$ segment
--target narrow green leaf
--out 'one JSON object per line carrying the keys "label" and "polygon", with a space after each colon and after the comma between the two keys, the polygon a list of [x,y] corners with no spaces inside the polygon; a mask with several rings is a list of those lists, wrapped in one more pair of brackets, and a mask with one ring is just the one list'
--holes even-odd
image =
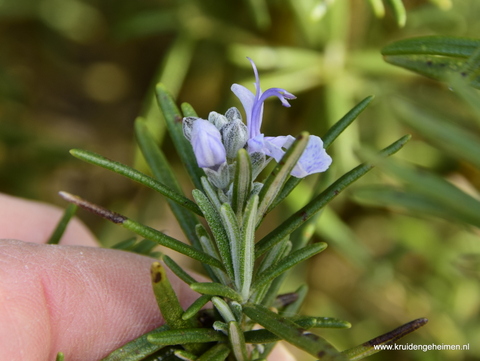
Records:
{"label": "narrow green leaf", "polygon": [[259,288],[260,294],[260,300],[259,304],[266,307],[270,307],[275,300],[278,294],[280,289],[284,282],[287,277],[288,273],[284,271],[284,273],[274,279],[271,283]]}
{"label": "narrow green leaf", "polygon": [[[214,296],[216,297],[212,297],[212,302],[215,307],[224,320],[227,323],[236,320],[235,316],[233,312],[229,306],[226,301],[219,297]],[[223,330],[225,325],[228,330],[228,327],[226,323],[223,323],[221,326],[222,331]]]}
{"label": "narrow green leaf", "polygon": [[56,357],[56,361],[64,361],[64,354],[62,352],[58,352]]}
{"label": "narrow green leaf", "polygon": [[290,268],[303,261],[321,252],[327,247],[326,243],[321,242],[309,245],[301,249],[294,252],[283,259],[278,263],[271,266],[264,271],[264,272],[257,276],[252,286],[252,290],[255,290],[267,284],[274,279]]}
{"label": "narrow green leaf", "polygon": [[69,202],[77,205],[95,214],[116,224],[119,224],[126,228],[143,237],[179,252],[199,261],[223,270],[223,265],[219,260],[180,241],[166,235],[159,231],[129,219],[121,214],[114,212],[85,200],[77,196],[64,192],[59,192],[60,196]]}
{"label": "narrow green leaf", "polygon": [[[160,182],[184,197],[183,192],[174,175],[163,153],[156,142],[143,119],[139,118],[135,122],[135,132],[138,144],[143,155],[155,178]],[[195,226],[198,222],[195,216],[185,208],[167,198],[167,201],[174,215],[186,236],[190,242],[195,248],[200,249],[195,233]]]}
{"label": "narrow green leaf", "polygon": [[190,284],[190,288],[196,292],[207,295],[219,296],[231,299],[240,302],[242,301],[242,298],[236,291],[229,287],[218,283],[207,282],[197,283],[199,282]]}
{"label": "narrow green leaf", "polygon": [[201,211],[196,204],[187,198],[179,194],[170,188],[150,177],[128,166],[118,162],[110,160],[93,152],[77,149],[72,149],[70,152],[73,156],[89,163],[105,168],[142,184],[158,192],[182,206],[197,214],[202,215]]}
{"label": "narrow green leaf", "polygon": [[235,317],[235,319],[237,322],[241,322],[243,318],[243,315],[242,308],[241,304],[235,301],[230,301],[229,304],[231,310]]}
{"label": "narrow green leaf", "polygon": [[[240,280],[241,282],[239,290],[244,301],[247,300],[250,294],[250,287],[252,282],[255,259],[255,232],[257,216],[257,208],[259,199],[258,195],[254,195],[248,202],[245,210],[244,219],[242,230],[242,237],[241,244],[237,245],[237,247],[231,247],[236,249],[241,252],[237,255],[240,261]],[[233,253],[232,258],[236,256]]]}
{"label": "narrow green leaf", "polygon": [[210,236],[205,228],[202,224],[197,224],[196,228],[196,232],[197,236],[200,240],[200,242],[202,245],[203,250],[207,253],[216,258],[220,258],[220,256],[216,247],[215,243],[211,240]]}
{"label": "narrow green leaf", "polygon": [[236,215],[231,207],[228,203],[222,205],[220,212],[220,217],[224,228],[227,234],[230,246],[232,265],[233,265],[233,269],[235,285],[237,290],[241,292],[244,281],[244,275],[243,270],[245,263],[242,240],[243,240],[241,231],[237,221]]}
{"label": "narrow green leaf", "polygon": [[124,228],[128,229],[141,236],[156,242],[163,246],[174,250],[196,260],[218,268],[223,269],[222,263],[217,259],[184,243],[166,235],[159,231],[129,219],[126,219],[121,223]]}
{"label": "narrow green leaf", "polygon": [[268,251],[264,258],[262,260],[256,272],[259,274],[269,267],[275,264],[284,256],[285,256],[284,252],[287,241],[288,243],[289,237],[287,236]]}
{"label": "narrow green leaf", "polygon": [[202,177],[201,180],[203,188],[204,193],[215,207],[215,208],[219,213],[221,205],[221,202],[218,196],[216,188],[214,188],[210,182],[206,177]]}
{"label": "narrow green leaf", "polygon": [[[166,271],[160,263],[154,262],[151,267],[151,277],[154,293],[162,315],[167,325],[172,329],[186,329],[196,327],[199,323],[194,319],[188,319],[186,320],[182,318],[184,312],[167,276]],[[200,343],[191,343],[193,344],[184,345],[185,349],[196,354],[205,350],[205,346]]]}
{"label": "narrow green leaf", "polygon": [[132,237],[123,241],[121,241],[110,247],[113,249],[117,249],[122,250],[129,251],[133,248],[136,243],[137,242],[136,237]]}
{"label": "narrow green leaf", "polygon": [[[214,330],[219,331],[227,335],[228,333],[228,326],[225,322],[219,321],[215,321],[212,326]],[[224,316],[220,310],[218,313],[220,313],[220,314],[223,318]],[[218,298],[217,299],[222,301],[225,302],[222,299]],[[212,301],[215,305],[215,301],[214,303],[213,300],[215,300],[215,298],[214,297]],[[218,311],[220,308],[216,306],[217,310]],[[233,314],[232,312],[232,316],[233,318]]]}
{"label": "narrow green leaf", "polygon": [[[250,298],[251,302],[257,303],[266,306],[270,306],[275,300],[278,294],[278,292],[287,274],[288,273],[284,273],[269,283],[255,290]],[[282,241],[270,249],[262,261],[256,272],[256,278],[265,271],[265,270],[281,261],[290,253],[292,246],[287,237],[287,242]]]}
{"label": "narrow green leaf", "polygon": [[404,5],[402,1],[403,0],[386,0],[387,4],[391,7],[394,13],[395,18],[399,27],[404,27],[406,23],[407,17],[407,13]]}
{"label": "narrow green leaf", "polygon": [[292,321],[304,328],[340,328],[344,329],[351,328],[351,324],[350,322],[331,317],[318,317],[300,316],[292,317]]}
{"label": "narrow green leaf", "polygon": [[47,242],[47,244],[58,244],[60,241],[68,224],[72,218],[75,214],[78,207],[74,204],[69,204],[65,210],[63,215],[52,234]]}
{"label": "narrow green leaf", "polygon": [[[356,167],[342,176],[326,189],[312,200],[308,204],[284,221],[281,225],[271,232],[256,244],[256,256],[257,258],[294,231],[337,196],[348,186],[364,175],[375,166],[369,163],[365,163]],[[392,155],[402,148],[411,137],[408,135],[401,138],[380,152],[380,156],[385,157]]]}
{"label": "narrow green leaf", "polygon": [[384,47],[380,52],[384,55],[437,55],[464,58],[470,57],[480,45],[480,39],[458,37],[440,36],[425,36],[423,37],[416,37],[397,41]]}
{"label": "narrow green leaf", "polygon": [[153,257],[152,255],[154,255],[158,253],[153,251],[158,245],[157,243],[147,239],[143,239],[134,244],[131,251],[132,252]]}
{"label": "narrow green leaf", "polygon": [[204,343],[220,341],[226,341],[227,337],[223,334],[212,329],[202,328],[194,328],[190,329],[171,330],[155,333],[150,333],[147,338],[148,342],[155,344],[166,346],[169,345],[181,345],[195,343]]}
{"label": "narrow green leaf", "polygon": [[247,351],[243,332],[238,322],[234,321],[230,321],[228,325],[229,327],[229,331],[228,335],[229,337],[230,343],[233,353],[235,356],[237,361],[247,361],[248,359]]}
{"label": "narrow green leaf", "polygon": [[309,136],[308,132],[302,132],[296,139],[295,141],[289,148],[280,161],[265,181],[259,196],[259,204],[257,212],[257,225],[260,223],[272,203],[284,185],[291,172],[297,163],[307,145]]}
{"label": "narrow green leaf", "polygon": [[281,338],[273,333],[269,331],[266,329],[258,329],[260,330],[256,330],[246,331],[244,334],[244,338],[246,343],[259,344],[266,344],[276,342],[281,340]]}
{"label": "narrow green leaf", "polygon": [[346,350],[342,352],[350,361],[354,361],[359,360],[383,350],[382,345],[392,344],[406,335],[412,332],[426,324],[428,320],[424,318],[420,318],[403,325],[396,329],[373,339],[353,348]]}
{"label": "narrow green leaf", "polygon": [[193,317],[210,301],[211,297],[210,295],[202,295],[189,306],[185,311],[182,316],[182,319],[187,320]]}
{"label": "narrow green leaf", "polygon": [[213,205],[202,191],[193,189],[192,194],[195,200],[202,211],[205,218],[213,235],[224,266],[229,277],[233,280],[234,278],[233,264],[228,236],[224,228],[219,214]]}
{"label": "narrow green leaf", "polygon": [[197,189],[202,189],[200,178],[205,175],[203,171],[198,165],[190,143],[188,141],[184,136],[182,126],[182,116],[172,97],[163,84],[157,84],[156,89],[157,101],[164,115],[169,133],[177,151],[191,178],[194,184]]}
{"label": "narrow green leaf", "polygon": [[243,308],[244,313],[255,322],[259,324],[272,333],[297,347],[322,360],[333,361],[345,361],[348,359],[340,353],[331,345],[321,337],[306,332],[292,321],[277,314],[262,306],[253,304],[246,304]]}
{"label": "narrow green leaf", "polygon": [[170,283],[164,268],[159,262],[154,262],[151,267],[151,276],[154,293],[163,317],[171,329],[187,328],[191,328],[195,326],[194,320],[184,320],[182,316],[184,312],[174,291]]}
{"label": "narrow green leaf", "polygon": [[155,344],[150,343],[147,339],[149,334],[155,333],[154,334],[162,332],[170,329],[169,325],[163,325],[129,342],[111,353],[100,361],[139,361],[144,360],[147,356],[151,355],[159,350],[165,346],[161,345]]}
{"label": "narrow green leaf", "polygon": [[250,159],[248,152],[244,149],[240,149],[237,154],[237,158],[233,186],[232,207],[239,220],[242,219],[243,210],[251,191],[252,181],[252,167]]}
{"label": "narrow green leaf", "polygon": [[211,348],[197,359],[197,361],[223,361],[227,358],[231,351],[229,347],[225,344],[219,343]]}
{"label": "narrow green leaf", "polygon": [[[287,318],[298,326],[305,329],[318,328],[348,328],[352,325],[346,321],[339,320],[334,318],[322,317],[316,317],[301,316],[294,318]],[[266,329],[247,331],[244,334],[246,344],[247,343],[262,344],[280,341],[281,339],[280,337],[271,332]]]}
{"label": "narrow green leaf", "polygon": [[193,283],[194,283],[198,282],[192,277],[180,266],[171,258],[167,255],[164,255],[162,259],[166,265],[171,269],[174,274],[182,280],[189,285]]}
{"label": "narrow green leaf", "polygon": [[175,350],[174,353],[175,357],[183,361],[195,361],[197,360],[197,356],[196,355],[184,350]]}
{"label": "narrow green leaf", "polygon": [[192,106],[188,103],[185,102],[181,104],[181,110],[185,117],[198,117],[197,113],[196,112]]}
{"label": "narrow green leaf", "polygon": [[[200,242],[202,249],[208,254],[217,259],[221,259],[216,244],[212,239],[202,224],[197,224],[196,228],[196,232]],[[213,282],[218,282],[224,284],[230,284],[231,282],[228,277],[224,272],[217,268],[212,268],[209,274]]]}

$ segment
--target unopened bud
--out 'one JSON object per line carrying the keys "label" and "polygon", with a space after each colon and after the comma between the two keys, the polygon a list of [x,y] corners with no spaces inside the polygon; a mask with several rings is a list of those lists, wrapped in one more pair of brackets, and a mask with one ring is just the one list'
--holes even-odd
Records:
{"label": "unopened bud", "polygon": [[248,131],[247,127],[241,120],[237,118],[227,123],[221,130],[222,139],[225,147],[227,158],[231,159],[236,157],[238,150],[244,147],[248,139]]}

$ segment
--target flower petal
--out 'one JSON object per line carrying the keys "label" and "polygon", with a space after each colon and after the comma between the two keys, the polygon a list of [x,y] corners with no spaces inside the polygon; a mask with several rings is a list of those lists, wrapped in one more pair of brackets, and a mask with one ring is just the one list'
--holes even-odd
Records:
{"label": "flower petal", "polygon": [[327,170],[332,162],[332,158],[328,155],[323,147],[323,142],[320,137],[311,135],[308,142],[307,146],[294,169],[292,170],[291,175],[300,178],[306,177],[308,175],[315,173],[323,172]]}
{"label": "flower petal", "polygon": [[221,135],[219,131],[213,124],[206,120],[199,118],[193,123],[191,134],[191,142],[199,167],[206,168],[217,169],[222,164],[226,162],[226,152],[223,144]]}
{"label": "flower petal", "polygon": [[235,94],[240,101],[241,102],[246,114],[247,120],[247,126],[249,122],[252,110],[255,100],[255,95],[249,90],[245,87],[241,85],[237,84],[233,84],[231,87],[232,92]]}

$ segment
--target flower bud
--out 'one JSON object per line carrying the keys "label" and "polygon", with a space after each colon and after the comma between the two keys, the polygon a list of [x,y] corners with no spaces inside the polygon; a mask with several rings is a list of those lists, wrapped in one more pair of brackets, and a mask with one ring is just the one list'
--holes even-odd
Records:
{"label": "flower bud", "polygon": [[208,120],[211,123],[219,130],[225,125],[229,122],[225,116],[214,111],[213,111],[209,113]]}
{"label": "flower bud", "polygon": [[237,119],[242,120],[242,117],[240,111],[235,107],[230,107],[225,114],[225,116],[229,122],[230,121]]}
{"label": "flower bud", "polygon": [[193,123],[198,119],[200,118],[196,117],[185,117],[184,119],[183,117],[182,125],[183,133],[186,139],[190,141],[191,141],[191,131],[192,133]]}
{"label": "flower bud", "polygon": [[215,170],[221,165],[226,162],[226,154],[221,135],[218,129],[208,121],[197,117],[193,123],[190,134],[192,147],[198,163],[199,167],[204,168],[209,168]]}
{"label": "flower bud", "polygon": [[227,158],[231,159],[236,157],[238,150],[244,147],[248,139],[248,131],[247,127],[241,120],[237,118],[229,122],[221,129],[221,133],[223,142],[226,152]]}

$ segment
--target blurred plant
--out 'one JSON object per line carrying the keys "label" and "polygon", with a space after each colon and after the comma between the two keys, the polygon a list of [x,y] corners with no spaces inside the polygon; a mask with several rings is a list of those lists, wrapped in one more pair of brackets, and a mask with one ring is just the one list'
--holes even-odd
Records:
{"label": "blurred plant", "polygon": [[[448,83],[453,91],[471,107],[475,115],[471,118],[473,122],[466,123],[449,121],[401,101],[396,103],[396,109],[404,122],[437,147],[459,162],[465,162],[480,170],[480,98],[477,91],[469,87],[480,88],[480,40],[454,37],[435,36],[409,39],[396,42],[384,48],[382,52],[387,62]],[[438,216],[480,228],[480,209],[479,192],[468,192],[443,179],[428,172],[417,170],[392,161],[382,164],[383,169],[405,183],[405,188],[401,189],[386,186],[369,190],[365,189],[357,195],[363,199],[383,205],[387,204],[400,206],[416,214]]]}
{"label": "blurred plant", "polygon": [[[288,107],[287,99],[296,98],[284,89],[274,88],[261,92],[257,70],[252,62],[256,80],[256,94],[236,84],[231,87],[245,108],[247,124],[242,126],[240,112],[231,107],[224,116],[212,111],[207,120],[198,118],[190,104],[182,103],[183,119],[172,98],[161,84],[157,86],[157,97],[176,149],[197,189],[192,190],[195,203],[182,195],[170,167],[141,119],[137,119],[136,128],[139,145],[156,179],[151,178],[127,166],[86,151],[72,150],[72,154],[78,158],[111,170],[143,184],[166,196],[178,221],[192,245],[187,245],[161,232],[65,192],[60,192],[63,198],[146,238],[201,262],[212,281],[199,283],[166,254],[161,257],[171,270],[201,296],[185,311],[181,308],[161,263],[153,263],[151,272],[154,292],[166,325],[144,335],[110,354],[105,360],[142,360],[154,355],[160,359],[173,354],[182,360],[244,360],[265,359],[277,340],[284,340],[322,360],[359,360],[379,351],[376,346],[393,342],[425,324],[427,319],[414,320],[389,333],[347,350],[340,352],[322,338],[307,331],[311,328],[351,327],[348,322],[326,317],[301,317],[296,315],[306,294],[306,285],[287,295],[278,294],[288,270],[324,250],[325,242],[309,244],[311,233],[290,236],[352,183],[367,173],[375,164],[369,163],[359,165],[325,188],[302,208],[256,243],[255,231],[268,213],[286,197],[305,176],[326,170],[332,161],[323,148],[328,148],[332,143],[369,103],[372,98],[367,98],[335,124],[322,139],[304,132],[297,137],[265,137],[260,131],[265,98],[276,96]],[[394,154],[408,141],[409,136],[405,136],[380,152],[382,158]],[[263,182],[256,179],[271,159],[275,159],[277,164]],[[197,214],[205,218],[209,231],[196,219]],[[211,300],[215,309],[201,309]],[[264,328],[258,330],[252,329],[257,324]]]}
{"label": "blurred plant", "polygon": [[[269,218],[302,208],[313,193],[358,163],[356,151],[361,143],[377,148],[405,133],[400,122],[395,121],[388,99],[395,93],[421,104],[406,118],[416,122],[419,108],[442,109],[442,118],[465,119],[465,107],[434,83],[382,63],[377,49],[400,37],[434,34],[473,36],[479,32],[478,1],[401,1],[408,15],[405,27],[400,30],[390,2],[289,0],[224,2],[187,0],[175,2],[129,1],[101,2],[44,0],[40,6],[36,0],[4,1],[0,3],[4,49],[0,55],[2,83],[0,169],[3,190],[22,196],[52,200],[50,196],[61,184],[86,196],[142,220],[152,207],[162,207],[157,198],[132,196],[134,188],[116,178],[110,181],[105,173],[88,172],[64,158],[65,146],[88,147],[126,162],[131,153],[130,123],[151,80],[151,93],[140,112],[157,143],[161,143],[165,128],[153,94],[154,84],[159,80],[179,99],[188,99],[201,114],[208,114],[209,109],[226,109],[231,100],[222,89],[250,72],[243,56],[250,54],[256,61],[266,87],[281,84],[299,97],[295,104],[295,121],[288,121],[286,114],[266,109],[266,118],[277,120],[265,123],[265,135],[298,133],[304,128],[321,135],[366,94],[378,94],[377,102],[364,113],[362,121],[354,123],[329,149],[336,163],[317,183],[313,176],[301,182]],[[324,330],[323,334],[341,349],[363,341],[365,333],[378,334],[405,320],[428,314],[431,325],[416,336],[424,343],[470,342],[473,347],[480,334],[478,318],[479,287],[463,275],[478,279],[477,236],[434,218],[420,219],[360,205],[344,195],[322,209],[322,217],[298,232],[313,232],[315,238],[328,242],[331,251],[322,255],[322,262],[311,262],[305,267],[298,267],[285,282],[284,290],[295,289],[299,279],[308,280],[310,291],[303,310],[310,314],[324,313],[336,314],[355,323],[356,327],[346,332]],[[466,162],[456,163],[449,153],[441,153],[417,137],[399,156],[442,173],[448,172],[478,186],[480,177]],[[116,81],[96,63],[106,61],[128,78],[127,94],[108,104],[93,99],[89,84],[99,85],[103,99],[117,92]],[[388,358],[402,360],[458,360],[478,356],[478,348],[468,353],[390,353]],[[105,245],[111,240],[127,238],[115,228],[84,217]],[[382,20],[371,17],[373,3],[382,3],[383,14],[374,11]],[[139,151],[134,164],[137,169],[148,172]],[[168,138],[163,144],[165,153],[172,146]],[[92,9],[97,13],[85,19]],[[240,84],[252,83],[251,77]],[[171,165],[177,170],[174,156]],[[365,179],[369,183],[376,173]]]}

